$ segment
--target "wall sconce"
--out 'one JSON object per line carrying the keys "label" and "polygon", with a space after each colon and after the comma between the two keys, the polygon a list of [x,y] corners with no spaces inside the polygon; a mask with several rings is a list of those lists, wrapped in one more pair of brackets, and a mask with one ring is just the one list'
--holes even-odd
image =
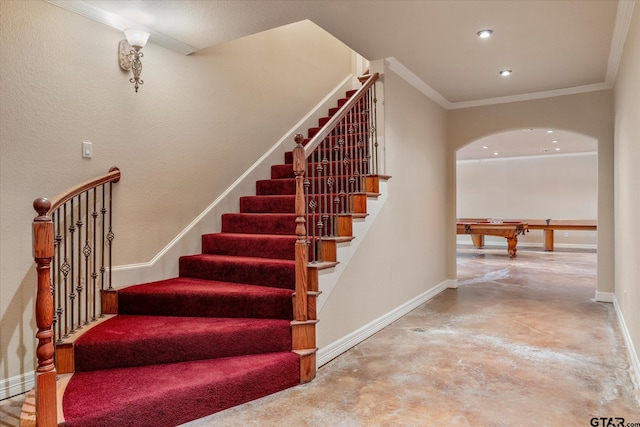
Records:
{"label": "wall sconce", "polygon": [[133,77],[129,79],[131,83],[134,83],[135,92],[137,93],[139,86],[144,83],[140,77],[142,68],[142,64],[140,60],[144,55],[141,50],[146,44],[149,37],[149,33],[140,30],[126,29],[124,32],[127,39],[119,41],[119,63],[121,68],[126,71],[133,70]]}

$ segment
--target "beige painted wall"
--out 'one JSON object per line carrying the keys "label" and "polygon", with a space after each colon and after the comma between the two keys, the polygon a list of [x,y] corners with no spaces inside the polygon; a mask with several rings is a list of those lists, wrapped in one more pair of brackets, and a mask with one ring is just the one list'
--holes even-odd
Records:
{"label": "beige painted wall", "polygon": [[598,277],[597,292],[611,294],[614,290],[614,244],[613,191],[614,187],[613,148],[614,128],[613,117],[613,90],[603,90],[593,92],[549,98],[454,110],[448,112],[447,134],[449,147],[451,172],[447,186],[450,192],[448,227],[450,231],[448,250],[448,272],[455,272],[455,201],[455,151],[478,138],[510,130],[529,128],[550,128],[567,130],[598,139],[598,230],[597,234],[598,248]]}
{"label": "beige painted wall", "polygon": [[624,52],[615,87],[615,247],[616,251],[615,264],[615,292],[616,302],[622,314],[629,334],[627,338],[632,341],[635,352],[636,373],[640,382],[640,365],[638,359],[640,351],[640,229],[637,224],[640,214],[640,38],[640,4],[636,2],[632,20],[624,48]]}
{"label": "beige painted wall", "polygon": [[[183,56],[150,43],[144,50],[143,85],[137,95],[117,62],[117,43],[124,37],[120,32],[42,1],[4,1],[0,2],[0,75],[0,174],[0,382],[34,370],[34,322],[33,305],[35,282],[31,245],[32,200],[40,196],[52,197],[67,187],[106,172],[113,164],[121,168],[123,178],[115,187],[117,201],[115,231],[116,265],[149,261],[320,100],[351,72],[352,51],[308,20],[203,50],[190,56]],[[81,142],[86,140],[94,143],[94,159],[81,159]]]}
{"label": "beige painted wall", "polygon": [[446,252],[442,249],[448,237],[442,225],[446,220],[446,212],[442,209],[446,204],[446,157],[445,111],[387,68],[383,77],[384,123],[387,174],[391,175],[386,201],[359,248],[319,314],[318,345],[323,347],[362,327],[428,290],[446,281]]}
{"label": "beige painted wall", "polygon": [[[458,161],[456,174],[457,182],[457,218],[494,218],[498,219],[519,218],[542,219],[597,219],[597,153],[587,154],[555,155],[468,161]],[[578,246],[597,247],[596,231],[559,231],[555,233],[555,247],[573,247]],[[529,245],[542,246],[544,241],[542,230],[532,230],[527,234],[519,238],[518,246]],[[498,243],[506,247],[505,238],[486,236],[486,244]],[[471,240],[469,236],[459,235],[458,242],[470,244]]]}

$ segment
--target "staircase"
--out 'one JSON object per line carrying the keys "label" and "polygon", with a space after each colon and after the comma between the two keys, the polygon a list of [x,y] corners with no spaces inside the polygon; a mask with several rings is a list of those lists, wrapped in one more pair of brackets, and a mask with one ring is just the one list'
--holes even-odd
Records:
{"label": "staircase", "polygon": [[[283,164],[271,166],[271,179],[256,182],[256,196],[240,198],[240,212],[223,214],[221,233],[202,235],[202,253],[180,257],[179,277],[133,286],[107,293],[107,305],[115,315],[97,323],[70,343],[58,346],[56,353],[60,377],[58,399],[62,399],[58,420],[66,426],[154,426],[175,426],[285,389],[312,379],[315,374],[315,301],[317,294],[317,270],[335,265],[336,243],[351,239],[349,226],[335,226],[330,238],[320,239],[327,230],[326,215],[312,214],[308,218],[309,273],[309,320],[296,322],[291,300],[296,298],[296,242],[300,242],[296,208],[296,181],[293,152],[287,152]],[[310,129],[304,146],[356,91],[349,91],[320,123],[320,127]],[[323,192],[316,176],[307,179],[308,199],[321,199]],[[314,335],[305,339],[313,348],[296,347],[296,334]],[[359,201],[355,216],[366,217],[366,196],[364,206]],[[326,139],[335,141],[342,136],[337,127]],[[328,193],[328,200],[339,199],[338,194]],[[355,204],[359,194],[352,194],[349,199]],[[334,160],[331,167],[339,168],[339,162]],[[311,159],[309,169],[317,166]]]}

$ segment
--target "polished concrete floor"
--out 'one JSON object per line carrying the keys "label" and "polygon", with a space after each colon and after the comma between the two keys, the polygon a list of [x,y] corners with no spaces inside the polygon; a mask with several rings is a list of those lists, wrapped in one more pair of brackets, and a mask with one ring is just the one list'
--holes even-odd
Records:
{"label": "polished concrete floor", "polygon": [[[219,426],[518,426],[590,426],[592,417],[624,418],[626,423],[640,423],[640,393],[631,380],[628,356],[612,304],[595,302],[596,253],[559,251],[549,253],[521,248],[516,258],[510,259],[503,248],[477,250],[462,246],[458,252],[458,288],[447,290],[375,335],[319,369],[314,381],[184,425],[190,427]],[[0,402],[0,426],[16,426],[12,402],[19,403],[20,397]]]}

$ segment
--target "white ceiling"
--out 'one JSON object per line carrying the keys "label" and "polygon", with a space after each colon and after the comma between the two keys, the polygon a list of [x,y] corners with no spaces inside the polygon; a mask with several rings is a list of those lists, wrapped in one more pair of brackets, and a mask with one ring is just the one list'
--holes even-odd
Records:
{"label": "white ceiling", "polygon": [[597,153],[597,140],[586,136],[567,131],[551,129],[528,128],[500,133],[482,138],[458,150],[457,155],[457,161],[484,159],[497,159],[515,157],[532,156],[563,155],[581,153]]}
{"label": "white ceiling", "polygon": [[[308,18],[369,60],[391,58],[393,69],[403,71],[413,83],[445,108],[452,108],[608,88],[613,85],[634,1],[627,0],[357,0],[84,0],[47,1],[65,7],[78,5],[109,13],[152,31],[151,43],[174,38],[196,50]],[[494,30],[493,37],[481,40],[475,33],[486,28]],[[512,69],[514,74],[506,78],[499,76],[498,71],[505,68]]]}

